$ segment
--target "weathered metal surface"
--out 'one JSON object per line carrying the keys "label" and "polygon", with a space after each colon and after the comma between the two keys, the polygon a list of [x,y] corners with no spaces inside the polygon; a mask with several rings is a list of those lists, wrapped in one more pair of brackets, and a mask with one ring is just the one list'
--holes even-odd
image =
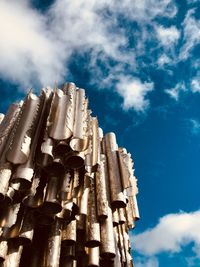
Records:
{"label": "weathered metal surface", "polygon": [[112,212],[110,208],[108,208],[108,215],[106,219],[102,222],[100,227],[101,231],[101,250],[100,254],[102,258],[111,259],[115,257],[116,253],[115,249],[115,245],[113,225],[112,216]]}
{"label": "weathered metal surface", "polygon": [[108,169],[110,186],[111,204],[113,208],[117,208],[124,207],[126,206],[126,202],[124,192],[123,192],[121,180],[119,167],[118,162],[117,151],[118,147],[116,142],[116,138],[114,133],[109,133],[105,135],[105,137],[106,153],[108,161]]}
{"label": "weathered metal surface", "polygon": [[62,245],[73,245],[76,241],[76,220],[72,220],[68,223],[64,223],[62,231]]}
{"label": "weathered metal surface", "polygon": [[27,96],[26,100],[23,104],[20,114],[18,117],[13,130],[11,134],[11,141],[7,152],[6,155],[7,160],[14,164],[22,164],[26,162],[27,162],[31,149],[32,141],[36,128],[37,114],[38,116],[39,106],[40,102],[39,97],[30,92]]}
{"label": "weathered metal surface", "polygon": [[91,176],[90,181],[90,190],[88,202],[88,209],[87,224],[86,231],[87,229],[86,242],[86,246],[89,247],[95,247],[100,245],[100,225],[97,219],[97,210],[95,194],[95,185],[94,180]]}
{"label": "weathered metal surface", "polygon": [[108,208],[110,200],[109,190],[108,183],[108,179],[107,166],[106,159],[105,155],[102,154],[101,156],[101,160],[100,165],[97,171],[95,176],[96,184],[97,203],[97,210],[98,218],[101,222],[102,221],[108,217]]}
{"label": "weathered metal surface", "polygon": [[45,254],[45,258],[44,262],[45,262],[44,266],[49,267],[59,267],[60,256],[61,250],[61,238],[62,224],[60,220],[58,218],[53,224],[51,227],[49,235],[46,249]]}
{"label": "weathered metal surface", "polygon": [[23,103],[12,105],[5,117],[0,114],[0,260],[4,267],[78,267],[95,266],[132,267],[133,263],[130,253],[130,241],[128,235],[128,229],[135,227],[135,223],[139,218],[139,213],[136,196],[138,192],[137,180],[134,175],[133,162],[129,153],[123,148],[118,148],[114,132],[104,135],[102,129],[98,127],[98,119],[91,116],[84,89],[79,89],[72,83],[67,83],[60,89],[43,89],[39,98],[30,91]]}
{"label": "weathered metal surface", "polygon": [[19,104],[13,104],[9,107],[8,111],[1,122],[0,127],[0,157],[4,151],[5,154],[5,147],[6,143],[9,139],[10,134],[13,127],[16,121],[20,111],[22,103]]}

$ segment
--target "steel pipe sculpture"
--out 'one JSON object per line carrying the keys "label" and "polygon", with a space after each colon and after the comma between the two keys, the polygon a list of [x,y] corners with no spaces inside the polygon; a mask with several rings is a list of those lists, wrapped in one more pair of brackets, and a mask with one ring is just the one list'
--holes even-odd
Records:
{"label": "steel pipe sculpture", "polygon": [[139,217],[136,196],[138,192],[137,185],[137,180],[134,175],[133,162],[130,155],[125,148],[118,148],[115,133],[109,133],[104,136],[101,128],[99,128],[97,118],[91,116],[91,112],[88,108],[88,101],[85,96],[85,90],[77,88],[74,83],[67,83],[60,89],[44,88],[38,97],[30,91],[23,102],[11,105],[6,115],[0,114],[0,264],[5,267],[70,267],[99,266],[132,267],[133,263],[130,253],[130,245],[128,230],[135,226],[135,222]]}

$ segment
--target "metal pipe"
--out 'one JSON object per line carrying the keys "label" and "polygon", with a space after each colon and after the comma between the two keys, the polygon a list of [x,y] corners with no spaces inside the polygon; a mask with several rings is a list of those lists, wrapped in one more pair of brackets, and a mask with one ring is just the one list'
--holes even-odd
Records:
{"label": "metal pipe", "polygon": [[112,208],[116,208],[125,207],[126,205],[126,201],[125,196],[123,192],[121,181],[120,173],[119,170],[117,154],[117,148],[116,138],[114,133],[109,133],[105,135],[105,139],[106,151],[108,162],[108,169],[110,186],[111,190],[110,191]]}
{"label": "metal pipe", "polygon": [[49,235],[46,249],[45,254],[45,260],[44,258],[45,266],[48,267],[59,267],[60,254],[61,250],[61,238],[62,224],[60,220],[58,219],[57,218],[51,227],[51,229]]}

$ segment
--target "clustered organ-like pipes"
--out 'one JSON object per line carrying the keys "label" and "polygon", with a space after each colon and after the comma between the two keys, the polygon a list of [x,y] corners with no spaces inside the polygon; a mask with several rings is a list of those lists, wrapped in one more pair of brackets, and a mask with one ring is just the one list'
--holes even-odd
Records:
{"label": "clustered organ-like pipes", "polygon": [[43,89],[39,97],[29,91],[24,101],[11,105],[6,115],[0,115],[0,200],[0,261],[3,267],[27,266],[31,267],[86,266],[133,266],[130,250],[130,243],[127,230],[134,227],[136,221],[139,217],[136,198],[138,192],[136,179],[133,172],[133,164],[130,154],[123,148],[118,148],[114,133],[109,133],[104,136],[102,131],[98,126],[97,118],[91,116],[91,112],[88,108],[88,101],[85,97],[85,91],[76,87],[73,83],[68,83],[63,86],[62,90],[57,88],[53,90],[49,88]]}

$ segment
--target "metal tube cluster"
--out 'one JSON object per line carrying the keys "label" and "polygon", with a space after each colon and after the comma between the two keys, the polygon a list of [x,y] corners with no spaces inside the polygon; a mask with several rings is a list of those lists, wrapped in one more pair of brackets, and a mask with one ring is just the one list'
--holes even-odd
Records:
{"label": "metal tube cluster", "polygon": [[24,100],[17,104],[11,105],[6,115],[0,115],[0,264],[5,267],[43,267],[116,266],[134,266],[130,253],[130,245],[128,230],[134,227],[139,215],[136,198],[138,192],[137,185],[137,180],[134,175],[133,162],[130,155],[125,148],[118,148],[114,132],[103,135],[102,129],[98,125],[98,119],[92,116],[91,112],[88,108],[88,101],[85,96],[85,90],[77,88],[74,83],[66,83],[62,89],[44,88],[38,97],[30,91]]}

